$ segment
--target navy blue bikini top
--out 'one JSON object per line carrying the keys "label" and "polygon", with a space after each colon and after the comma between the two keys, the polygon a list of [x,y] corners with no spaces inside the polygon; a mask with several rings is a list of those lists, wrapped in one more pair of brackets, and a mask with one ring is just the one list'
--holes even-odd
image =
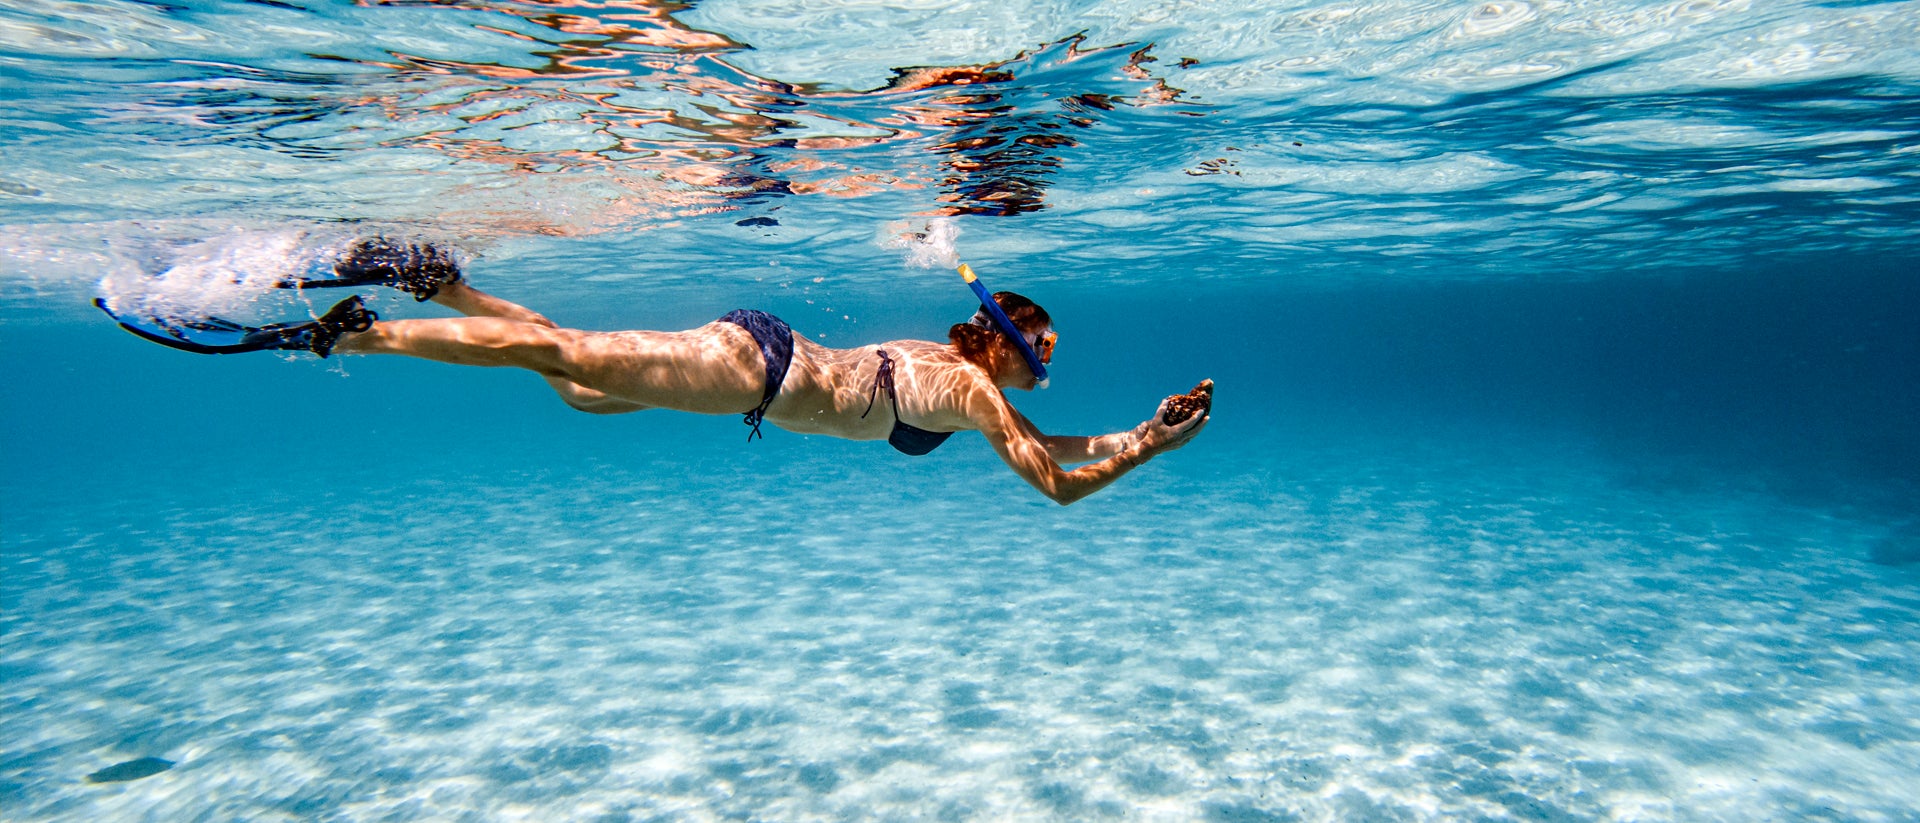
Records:
{"label": "navy blue bikini top", "polygon": [[870,393],[869,405],[862,415],[863,419],[870,413],[879,390],[884,389],[888,392],[894,413],[895,421],[888,438],[889,444],[902,453],[912,456],[921,456],[929,453],[947,440],[954,432],[939,432],[926,430],[904,423],[900,418],[893,374],[893,362],[887,352],[879,349],[878,353],[882,361]]}

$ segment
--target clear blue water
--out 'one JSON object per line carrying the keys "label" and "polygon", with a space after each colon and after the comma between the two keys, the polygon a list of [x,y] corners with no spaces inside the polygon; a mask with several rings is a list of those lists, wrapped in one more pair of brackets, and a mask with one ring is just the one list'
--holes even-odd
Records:
{"label": "clear blue water", "polygon": [[[1920,819],[1920,202],[1920,5],[1913,2],[1075,3],[9,2],[1,11],[0,316],[0,819],[833,820]],[[1069,509],[1046,503],[967,434],[927,457],[780,431],[749,445],[737,418],[572,413],[530,375],[377,358],[193,357],[126,336],[87,303],[134,293],[285,320],[306,307],[223,281],[276,270],[356,232],[423,233],[459,247],[473,281],[578,328],[686,328],[743,305],[771,310],[828,345],[939,335],[973,307],[940,253],[900,239],[938,219],[991,285],[1035,296],[1062,332],[1052,389],[1015,398],[1048,431],[1122,430],[1203,376],[1219,382],[1215,419],[1202,438]],[[87,783],[96,770],[148,756],[176,765],[130,782]],[[387,293],[375,306],[391,318],[445,313]]]}

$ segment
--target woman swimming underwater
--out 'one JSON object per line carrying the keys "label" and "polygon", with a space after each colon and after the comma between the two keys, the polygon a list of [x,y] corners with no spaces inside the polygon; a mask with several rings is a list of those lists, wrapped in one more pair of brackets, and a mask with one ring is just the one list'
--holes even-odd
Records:
{"label": "woman swimming underwater", "polygon": [[[968,268],[961,269],[982,303],[972,320],[951,327],[948,344],[907,339],[843,350],[814,344],[765,311],[741,310],[689,331],[592,332],[563,328],[532,310],[480,291],[465,281],[452,257],[434,245],[362,240],[337,261],[329,275],[280,282],[286,289],[384,284],[466,315],[459,318],[380,321],[356,294],[315,320],[253,328],[213,318],[186,322],[125,317],[96,302],[129,331],[163,345],[203,353],[301,349],[319,354],[398,354],[461,365],[519,367],[541,374],[568,405],[589,413],[612,414],[658,408],[708,414],[744,413],[756,435],[763,420],[788,431],[858,440],[885,440],[905,454],[926,454],[958,430],[979,430],[1015,474],[1063,506],[1089,495],[1156,455],[1182,447],[1208,422],[1212,382],[1205,380],[1193,395],[1168,398],[1154,416],[1129,431],[1090,437],[1045,435],[1010,404],[1003,390],[1043,387],[1056,338],[1045,310],[1010,291],[989,295]],[[1069,472],[1062,465],[1090,463]]]}

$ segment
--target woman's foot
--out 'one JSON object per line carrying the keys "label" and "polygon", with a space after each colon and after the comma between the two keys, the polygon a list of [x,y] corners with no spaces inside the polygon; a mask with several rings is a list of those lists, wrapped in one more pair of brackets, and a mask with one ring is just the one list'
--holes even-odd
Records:
{"label": "woman's foot", "polygon": [[280,289],[303,289],[353,287],[373,285],[388,286],[413,295],[417,301],[425,301],[433,297],[446,285],[460,281],[462,276],[456,259],[445,249],[428,242],[397,241],[378,236],[358,240],[330,265],[322,261],[306,273],[290,276],[274,284]]}
{"label": "woman's foot", "polygon": [[176,349],[203,354],[230,354],[268,350],[309,351],[326,358],[343,335],[370,330],[378,315],[365,307],[361,296],[353,295],[335,305],[318,319],[253,327],[213,317],[191,320],[128,317],[117,314],[108,308],[104,299],[94,303],[128,331],[147,340]]}
{"label": "woman's foot", "polygon": [[336,304],[316,320],[290,324],[278,324],[248,331],[241,339],[241,345],[256,345],[261,349],[284,350],[308,350],[323,358],[328,357],[339,338],[348,333],[368,331],[379,317],[375,312],[366,308],[360,295],[353,295]]}
{"label": "woman's foot", "polygon": [[424,302],[436,295],[442,286],[459,281],[462,277],[457,261],[447,251],[432,243],[392,241],[382,236],[359,240],[332,266],[341,283],[385,285],[413,295],[416,300]]}

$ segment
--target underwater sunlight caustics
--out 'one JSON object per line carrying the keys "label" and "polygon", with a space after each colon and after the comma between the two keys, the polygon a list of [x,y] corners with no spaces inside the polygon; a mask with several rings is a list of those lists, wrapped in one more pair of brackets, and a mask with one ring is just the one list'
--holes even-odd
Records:
{"label": "underwater sunlight caustics", "polygon": [[0,10],[0,717],[0,821],[647,821],[1920,821],[1920,0],[1234,0],[9,0]]}

